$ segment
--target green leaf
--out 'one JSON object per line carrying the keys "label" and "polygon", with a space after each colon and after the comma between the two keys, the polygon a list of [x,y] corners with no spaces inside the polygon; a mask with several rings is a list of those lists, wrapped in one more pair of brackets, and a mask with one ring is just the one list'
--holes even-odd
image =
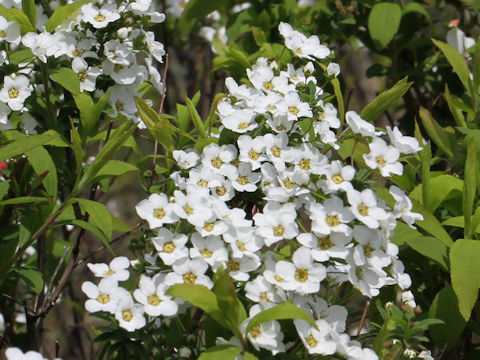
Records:
{"label": "green leaf", "polygon": [[458,309],[458,303],[457,298],[453,290],[452,286],[446,286],[436,295],[429,310],[429,317],[442,320],[444,324],[433,325],[429,328],[430,334],[436,345],[443,349],[446,344],[448,344],[446,350],[450,350],[455,344],[462,332],[466,324],[465,320],[462,316]]}
{"label": "green leaf", "polygon": [[380,50],[387,46],[388,44],[393,38],[397,32],[399,27],[402,14],[402,10],[399,4],[392,3],[378,3],[373,6],[368,18],[368,28],[372,39],[376,47]]}
{"label": "green leaf", "polygon": [[17,65],[20,63],[25,62],[29,62],[33,60],[34,56],[30,48],[26,48],[17,51],[11,52],[9,55],[9,60],[11,64],[13,64]]}
{"label": "green leaf", "polygon": [[102,244],[110,251],[113,256],[117,256],[116,255],[109,242],[103,233],[94,225],[88,222],[82,220],[74,219],[70,219],[66,220],[59,221],[54,223],[53,227],[68,225],[73,225],[84,229],[90,232],[94,235],[101,240]]}
{"label": "green leaf", "polygon": [[429,15],[426,10],[423,6],[422,4],[415,2],[410,2],[403,7],[402,12],[402,16],[403,16],[409,13],[414,12],[421,14],[427,18],[429,21],[430,19]]}
{"label": "green leaf", "polygon": [[243,355],[243,360],[258,360],[258,358],[256,356],[249,352],[245,352]]}
{"label": "green leaf", "polygon": [[475,48],[473,59],[474,60],[473,65],[473,92],[472,97],[476,95],[478,92],[479,87],[480,83],[480,44],[476,43]]}
{"label": "green leaf", "polygon": [[80,81],[77,74],[70,68],[64,68],[60,68],[52,72],[50,76],[52,79],[63,87],[68,91],[74,95],[80,95]]}
{"label": "green leaf", "polygon": [[193,305],[201,309],[208,314],[221,325],[229,330],[229,326],[224,319],[223,314],[218,305],[216,297],[214,293],[203,285],[193,284],[176,284],[169,288],[166,293],[169,295],[183,299],[189,302]]}
{"label": "green leaf", "polygon": [[35,30],[36,26],[36,10],[35,1],[33,0],[22,0],[22,9],[23,11],[26,15],[29,20],[30,23]]}
{"label": "green leaf", "polygon": [[55,202],[57,195],[58,188],[57,190],[58,183],[57,172],[55,164],[52,159],[48,151],[42,146],[30,151],[26,152],[26,155],[37,175],[43,175],[47,170],[47,174],[43,178],[42,182],[48,194],[52,196],[53,202]]}
{"label": "green leaf", "polygon": [[114,134],[112,134],[107,142],[97,155],[92,165],[87,168],[83,176],[77,185],[75,190],[79,191],[91,184],[92,181],[103,166],[115,156],[117,152],[120,148],[130,136],[136,128],[136,125],[131,125],[130,122],[125,122],[117,128]]}
{"label": "green leaf", "polygon": [[188,110],[191,118],[199,134],[203,139],[207,139],[208,137],[205,128],[205,126],[201,118],[192,101],[187,97],[185,99]]}
{"label": "green leaf", "polygon": [[119,176],[131,171],[137,171],[138,169],[137,167],[129,163],[123,161],[115,160],[110,160],[98,171],[93,182],[97,182],[105,177]]}
{"label": "green leaf", "polygon": [[255,43],[259,46],[267,42],[267,38],[264,31],[260,28],[252,25],[251,30]]}
{"label": "green leaf", "polygon": [[253,317],[249,322],[245,331],[245,334],[247,334],[251,331],[254,326],[270,321],[274,320],[295,319],[305,320],[311,325],[317,328],[315,321],[306,312],[290,302],[285,302],[280,304],[262,311]]}
{"label": "green leaf", "polygon": [[212,12],[216,10],[220,9],[226,5],[231,1],[227,0],[218,0],[214,1],[208,0],[193,0],[189,1],[182,14],[179,22],[179,26],[182,36],[188,35],[191,31],[197,21],[203,18]]}
{"label": "green leaf", "polygon": [[55,139],[59,137],[59,134],[44,133],[39,135],[33,135],[19,139],[13,142],[8,144],[0,149],[0,162],[10,158],[23,154],[40,146],[46,144]]}
{"label": "green leaf", "polygon": [[13,267],[8,271],[8,276],[16,276],[23,280],[31,290],[38,294],[43,290],[44,285],[44,281],[40,272],[36,269],[32,267]]}
{"label": "green leaf", "polygon": [[444,97],[447,102],[447,104],[452,115],[456,122],[457,126],[467,127],[464,116],[461,109],[459,108],[454,100],[452,95],[450,92],[447,84],[445,84],[445,88]]}
{"label": "green leaf", "polygon": [[242,321],[246,319],[247,315],[245,309],[242,304],[238,299],[235,287],[228,273],[221,266],[214,275],[214,293],[216,296],[218,305],[224,316],[226,322],[230,325],[229,327],[235,335],[240,335],[239,327]]}
{"label": "green leaf", "polygon": [[451,278],[453,288],[457,296],[459,309],[464,319],[468,321],[472,310],[477,300],[478,294],[480,287],[480,277],[476,275],[480,274],[480,241],[464,239],[458,239],[452,246],[450,250]]}
{"label": "green leaf", "polygon": [[471,89],[469,82],[471,82],[470,77],[470,73],[468,68],[461,54],[454,48],[448,44],[438,40],[432,39],[432,41],[442,52],[448,61],[455,71],[457,75],[467,91]]}
{"label": "green leaf", "polygon": [[[438,206],[453,196],[457,192],[458,194],[463,192],[464,185],[463,180],[460,179],[451,175],[440,175],[430,179],[430,185],[432,190],[430,193],[431,199],[429,211],[433,213],[437,210]],[[423,193],[423,184],[419,184],[415,189],[411,191],[410,198],[418,201],[422,203]],[[442,189],[442,191],[435,191],[435,189]]]}
{"label": "green leaf", "polygon": [[478,174],[477,165],[477,153],[474,140],[475,139],[471,138],[468,144],[467,151],[467,155],[465,163],[464,185],[463,200],[463,213],[465,218],[464,225],[464,234],[465,238],[471,238],[471,235],[475,229],[471,229],[470,225],[472,216],[474,200],[475,200],[477,178]]}
{"label": "green leaf", "polygon": [[452,217],[443,221],[441,224],[443,225],[456,227],[463,228],[464,228],[465,222],[464,224],[465,218],[464,216],[455,216],[457,217]]}
{"label": "green leaf", "polygon": [[18,197],[0,201],[0,206],[10,205],[27,204],[43,202],[46,202],[50,200],[48,198],[40,197],[26,196],[22,196],[24,197]]}
{"label": "green leaf", "polygon": [[64,5],[57,7],[46,23],[45,27],[48,32],[52,32],[61,24],[66,20],[75,15],[75,12],[83,5],[88,3],[93,0],[78,0],[70,4]]}
{"label": "green leaf", "polygon": [[432,212],[434,212],[433,206],[432,191],[430,173],[430,168],[432,156],[430,142],[427,142],[427,144],[423,146],[423,150],[419,153],[422,163],[422,167],[421,171],[422,175],[422,202],[426,207],[428,209]]}
{"label": "green leaf", "polygon": [[242,350],[242,349],[233,345],[220,345],[208,349],[199,356],[198,360],[235,360]]}
{"label": "green leaf", "polygon": [[404,244],[409,240],[416,240],[414,239],[424,236],[417,230],[412,228],[408,225],[404,223],[399,221],[396,226],[394,232],[394,234],[390,239],[393,243],[399,246],[403,245]]}
{"label": "green leaf", "polygon": [[80,112],[80,118],[82,126],[85,131],[85,134],[88,134],[91,129],[92,129],[94,124],[91,123],[89,117],[91,110],[94,106],[93,98],[85,91],[81,93],[73,96],[75,102]]}
{"label": "green leaf", "polygon": [[8,191],[10,187],[10,180],[5,180],[0,182],[0,200],[2,200],[8,192]]}
{"label": "green leaf", "polygon": [[135,100],[137,107],[138,112],[140,116],[150,132],[158,142],[161,145],[166,149],[170,151],[174,150],[173,138],[172,135],[174,127],[167,119],[163,118],[154,110],[143,100],[135,96]]}
{"label": "green leaf", "polygon": [[449,247],[439,240],[432,237],[428,237],[422,236],[417,238],[410,238],[405,241],[409,246],[421,254],[433,260],[443,267],[445,271],[449,271]]}
{"label": "green leaf", "polygon": [[35,32],[36,30],[24,12],[16,8],[12,8],[8,9],[2,5],[0,5],[0,16],[2,16],[8,21],[13,21],[17,23],[20,27],[22,34],[29,32]]}
{"label": "green leaf", "polygon": [[413,206],[412,211],[422,214],[424,220],[420,221],[416,221],[415,225],[417,225],[436,238],[448,246],[452,245],[453,241],[449,234],[446,231],[435,216],[418,202],[412,199]]}
{"label": "green leaf", "polygon": [[448,137],[448,135],[445,131],[433,118],[430,111],[420,106],[419,113],[421,119],[425,129],[432,140],[446,155],[452,159],[455,159],[454,149]]}
{"label": "green leaf", "polygon": [[360,115],[364,120],[371,122],[378,116],[386,110],[390,108],[395,105],[402,96],[406,93],[413,83],[411,82],[406,83],[406,77],[405,79],[400,80],[391,88],[383,92],[379,95],[369,104],[363,109]]}
{"label": "green leaf", "polygon": [[103,232],[110,241],[111,239],[113,231],[112,217],[109,211],[105,205],[96,201],[77,198],[79,199],[75,199],[83,208],[89,215],[89,220]]}

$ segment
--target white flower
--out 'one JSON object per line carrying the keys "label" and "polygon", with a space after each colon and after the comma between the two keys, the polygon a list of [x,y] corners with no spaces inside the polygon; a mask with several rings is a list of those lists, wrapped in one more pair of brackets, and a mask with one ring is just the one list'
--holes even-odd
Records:
{"label": "white flower", "polygon": [[281,22],[278,28],[280,33],[285,39],[285,46],[294,52],[298,57],[302,58],[306,58],[312,60],[315,58],[321,59],[325,58],[330,54],[330,50],[325,46],[320,44],[320,42],[317,36],[313,35],[308,38],[303,34],[297,31],[293,30],[292,26],[287,23]]}
{"label": "white flower", "polygon": [[247,109],[236,109],[232,114],[224,117],[222,117],[222,124],[228,129],[238,133],[244,133],[252,130],[258,127],[258,123],[255,121],[257,114],[253,110]]}
{"label": "white flower", "polygon": [[202,156],[202,163],[204,167],[214,172],[225,176],[232,177],[236,176],[236,167],[230,163],[237,157],[238,152],[235,146],[231,144],[225,145],[220,146],[214,143],[208,145],[203,149]]}
{"label": "white flower", "polygon": [[21,39],[20,28],[20,27],[16,22],[12,21],[8,21],[2,16],[0,16],[0,41],[5,41],[15,46],[19,44]]}
{"label": "white flower", "polygon": [[166,284],[161,282],[161,277],[157,276],[152,279],[146,276],[142,276],[139,281],[139,288],[134,291],[133,295],[136,300],[144,306],[145,313],[152,316],[172,316],[176,314],[178,310],[178,306],[176,302],[172,300],[172,297],[165,294],[167,288]]}
{"label": "white flower", "polygon": [[256,172],[252,172],[252,165],[249,162],[245,163],[240,163],[238,166],[238,176],[229,179],[232,181],[232,185],[237,191],[242,192],[246,191],[247,192],[253,192],[257,190],[257,186],[255,185],[261,178],[261,173]]}
{"label": "white flower", "polygon": [[94,264],[90,263],[86,264],[96,277],[100,277],[104,278],[106,277],[114,279],[118,281],[124,281],[128,279],[130,275],[129,271],[127,270],[130,265],[128,258],[124,256],[114,258],[108,265],[102,263]]}
{"label": "white flower", "polygon": [[374,138],[372,142],[369,145],[370,153],[363,155],[366,165],[372,169],[379,169],[382,176],[387,177],[391,176],[391,174],[402,175],[403,173],[403,165],[398,161],[399,157],[399,150],[390,145],[387,145],[385,141],[379,138]]}
{"label": "white flower", "polygon": [[335,353],[336,349],[336,341],[331,335],[332,331],[328,323],[324,320],[316,320],[317,329],[305,321],[301,320],[294,320],[294,323],[300,338],[307,350],[309,354],[314,354],[331,355]]}
{"label": "white flower", "polygon": [[193,167],[197,165],[200,159],[200,155],[193,149],[192,149],[184,151],[180,150],[174,150],[172,154],[175,160],[179,166],[183,169],[188,169]]}
{"label": "white flower", "polygon": [[331,232],[329,236],[317,237],[311,233],[302,233],[297,236],[298,242],[304,246],[311,249],[311,254],[313,259],[319,262],[323,262],[327,261],[331,258],[345,259],[349,253],[348,246],[352,238],[351,234],[348,236],[342,233]]}
{"label": "white flower", "polygon": [[327,66],[327,68],[326,70],[328,75],[331,76],[337,77],[340,73],[340,67],[338,63],[332,62]]}
{"label": "white flower", "polygon": [[395,201],[393,212],[396,218],[400,218],[411,227],[415,228],[413,225],[415,221],[423,221],[423,216],[418,213],[411,212],[412,207],[412,203],[409,197],[405,195],[405,194],[398,186],[392,185],[389,191]]}
{"label": "white flower", "polygon": [[406,305],[413,309],[414,307],[415,309],[416,305],[414,297],[411,291],[406,291],[401,293],[401,302]]}
{"label": "white flower", "polygon": [[427,351],[422,351],[416,356],[419,358],[427,360],[434,360],[434,359],[431,355],[431,351],[429,350]]}
{"label": "white flower", "polygon": [[353,219],[353,215],[349,209],[345,207],[343,201],[339,198],[333,195],[332,197],[324,201],[323,205],[319,203],[311,203],[309,207],[309,215],[312,220],[312,231],[319,235],[328,235],[333,232],[339,232],[348,236],[352,230],[347,224],[349,222]]}
{"label": "white flower", "polygon": [[115,21],[120,18],[120,14],[118,13],[117,8],[115,4],[104,4],[101,8],[97,8],[91,4],[84,4],[81,8],[83,15],[83,21],[87,22],[97,29],[103,28],[107,26],[111,22]]}
{"label": "white flower", "polygon": [[456,49],[460,54],[464,54],[468,49],[475,45],[475,40],[472,38],[466,36],[464,32],[457,27],[455,27],[447,32],[446,37],[447,43]]}
{"label": "white flower", "polygon": [[269,282],[267,282],[263,276],[259,275],[253,280],[246,283],[245,288],[245,296],[251,300],[262,304],[267,305],[271,303],[277,304],[285,300],[285,296],[284,292],[280,289],[271,285]]}
{"label": "white flower", "polygon": [[102,72],[101,68],[95,67],[89,67],[86,61],[76,56],[72,62],[72,69],[76,72],[78,77],[80,81],[80,91],[84,91],[84,90],[92,92],[96,89],[96,79]]}
{"label": "white flower", "polygon": [[157,236],[151,239],[157,251],[163,262],[167,265],[171,265],[181,259],[188,258],[188,249],[185,245],[188,240],[188,236],[181,234],[174,236],[172,232],[165,228],[161,228],[158,232]]}
{"label": "white flower", "polygon": [[222,263],[228,261],[228,253],[223,241],[217,236],[213,236],[203,237],[198,233],[194,233],[191,239],[191,241],[194,247],[190,249],[190,256],[192,259],[197,258],[203,258],[210,266],[215,267],[218,263]]}
{"label": "white flower", "polygon": [[149,198],[141,201],[135,208],[138,215],[140,217],[148,222],[151,229],[157,228],[162,226],[166,223],[172,223],[178,220],[177,216],[172,210],[172,205],[168,201],[168,197],[164,194],[152,194]]}
{"label": "white flower", "polygon": [[22,44],[28,48],[30,48],[33,54],[46,64],[47,60],[47,56],[51,56],[57,53],[58,49],[54,37],[50,34],[46,32],[43,32],[39,34],[31,32],[29,32],[22,37]]}
{"label": "white flower", "polygon": [[13,110],[22,110],[24,106],[24,101],[29,97],[33,90],[33,88],[29,80],[25,75],[19,75],[14,77],[8,76],[4,76],[4,83],[3,87],[0,91],[0,101],[7,103],[9,107]]}
{"label": "white flower", "polygon": [[174,194],[175,202],[171,206],[173,211],[178,217],[186,220],[193,225],[198,226],[203,226],[209,217],[210,218],[213,214],[213,210],[207,205],[208,203],[206,196],[201,196],[204,194],[193,193],[189,193],[186,195],[181,191],[175,190]]}
{"label": "white flower", "polygon": [[197,284],[205,286],[210,289],[213,287],[213,282],[208,276],[204,275],[208,268],[208,264],[204,260],[200,258],[196,258],[194,259],[184,259],[180,260],[173,264],[172,269],[174,271],[167,274],[164,281],[167,285],[182,284],[180,283],[191,284]]}
{"label": "white flower", "polygon": [[282,205],[279,203],[270,201],[265,206],[262,213],[257,213],[252,217],[257,227],[257,233],[265,239],[265,244],[269,246],[283,239],[293,239],[298,233],[298,227],[295,221],[297,216],[294,203],[289,203]]}
{"label": "white flower", "polygon": [[416,138],[408,136],[404,136],[396,126],[392,130],[388,125],[386,128],[391,142],[394,147],[398,149],[402,153],[407,155],[414,154],[422,150],[422,146],[421,148]]}
{"label": "white flower", "polygon": [[87,281],[82,284],[82,290],[89,298],[85,303],[85,309],[90,312],[105,311],[114,314],[117,307],[118,300],[126,295],[131,296],[124,288],[118,286],[117,280],[110,278],[105,278],[99,281],[98,286],[91,282]]}
{"label": "white flower", "polygon": [[328,166],[324,166],[324,170],[327,180],[321,180],[316,184],[327,194],[334,193],[340,190],[344,190],[347,194],[353,191],[353,187],[350,181],[352,180],[355,175],[355,167],[348,165],[343,167],[342,164],[339,160],[334,160]]}
{"label": "white flower", "polygon": [[[48,360],[42,356],[39,352],[33,351],[29,351],[25,353],[23,353],[21,349],[15,347],[11,347],[6,349],[5,355],[7,360]],[[61,360],[63,359],[57,358],[53,360]]]}
{"label": "white flower", "polygon": [[134,331],[141,328],[145,326],[146,322],[144,315],[144,307],[139,304],[135,304],[130,294],[128,292],[128,296],[123,296],[119,301],[115,313],[115,317],[119,322],[119,326],[125,329],[130,332]]}
{"label": "white flower", "polygon": [[353,133],[359,133],[364,136],[373,137],[383,134],[383,131],[375,131],[375,126],[362,119],[355,111],[349,111],[345,114],[346,122],[350,127]]}
{"label": "white flower", "polygon": [[266,160],[265,151],[266,147],[262,136],[258,136],[252,139],[249,135],[242,135],[238,137],[237,143],[240,151],[239,160],[243,162],[250,162],[253,171],[261,167],[261,162]]}
{"label": "white flower", "polygon": [[382,207],[377,206],[378,201],[376,196],[372,189],[366,189],[361,192],[354,190],[347,193],[347,197],[350,204],[352,205],[350,209],[357,219],[366,225],[370,228],[375,229],[379,227],[379,221],[386,220],[389,216]]}

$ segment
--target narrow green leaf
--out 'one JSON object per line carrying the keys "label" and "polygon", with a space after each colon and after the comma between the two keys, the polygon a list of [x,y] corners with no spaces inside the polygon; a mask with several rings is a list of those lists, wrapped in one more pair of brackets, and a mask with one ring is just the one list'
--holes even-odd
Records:
{"label": "narrow green leaf", "polygon": [[226,5],[231,1],[227,0],[218,0],[214,1],[208,0],[190,0],[182,13],[179,23],[179,28],[181,32],[182,36],[188,35],[191,31],[195,25],[197,21],[203,18],[207,15],[216,10],[220,9]]}
{"label": "narrow green leaf", "polygon": [[422,202],[426,207],[428,209],[433,213],[432,195],[430,173],[430,169],[432,156],[430,142],[423,146],[423,150],[419,153],[422,163],[422,168],[421,172],[422,176]]}
{"label": "narrow green leaf", "polygon": [[449,247],[439,240],[433,237],[429,237],[421,236],[422,237],[406,239],[406,243],[412,248],[421,254],[433,260],[443,267],[445,271],[449,271]]}
{"label": "narrow green leaf", "polygon": [[80,112],[80,119],[84,132],[83,130],[84,137],[88,134],[93,127],[93,125],[90,120],[90,115],[92,108],[93,110],[94,104],[92,97],[85,91],[73,96],[76,105]]}
{"label": "narrow green leaf", "polygon": [[476,190],[477,176],[478,172],[477,167],[478,166],[477,153],[473,137],[468,144],[467,151],[467,155],[465,165],[463,201],[463,214],[465,218],[464,224],[464,234],[465,238],[471,238],[471,235],[475,229],[471,229],[470,224],[473,211],[473,206],[475,198]]}
{"label": "narrow green leaf", "polygon": [[433,325],[429,328],[430,334],[436,345],[443,349],[446,344],[449,351],[455,344],[462,332],[466,324],[465,320],[462,316],[458,309],[458,301],[452,286],[446,286],[436,295],[429,310],[429,317],[442,320],[444,324]]}
{"label": "narrow green leaf", "polygon": [[74,16],[76,11],[83,5],[88,3],[93,0],[78,0],[70,4],[64,5],[57,7],[46,23],[45,27],[48,32],[52,32],[60,25],[65,21]]}
{"label": "narrow green leaf", "polygon": [[221,325],[229,330],[228,324],[225,321],[223,314],[218,305],[216,297],[214,293],[203,285],[193,284],[176,284],[169,288],[166,293],[169,295],[183,299],[189,302],[193,305],[201,309],[208,314]]}
{"label": "narrow green leaf", "polygon": [[240,336],[239,327],[241,322],[247,318],[247,315],[245,309],[239,300],[233,283],[228,273],[221,266],[214,275],[214,293],[216,296],[218,305],[225,319],[233,333]]}
{"label": "narrow green leaf", "polygon": [[298,319],[307,321],[308,323],[316,328],[317,326],[314,320],[306,312],[290,302],[285,302],[280,304],[262,311],[253,317],[249,322],[245,331],[245,334],[247,334],[251,331],[254,326],[270,321],[275,320],[294,319]]}
{"label": "narrow green leaf", "polygon": [[185,99],[188,110],[189,110],[190,116],[199,134],[203,139],[207,139],[207,135],[204,124],[193,103],[187,96]]}
{"label": "narrow green leaf", "polygon": [[451,218],[445,220],[441,223],[442,225],[451,226],[462,228],[464,228],[465,224],[465,218],[462,214],[462,216],[451,217]]}
{"label": "narrow green leaf", "polygon": [[23,154],[40,146],[48,143],[54,140],[60,136],[57,134],[48,134],[44,133],[39,135],[33,135],[19,139],[13,142],[8,144],[0,149],[0,161],[1,161]]}
{"label": "narrow green leaf", "polygon": [[470,80],[470,73],[466,64],[461,54],[454,48],[448,44],[438,40],[432,39],[432,41],[442,52],[448,61],[455,71],[457,75],[467,91],[471,88],[469,84]]}
{"label": "narrow green leaf", "polygon": [[48,200],[50,199],[43,197],[24,196],[22,197],[18,197],[0,201],[0,206],[10,205],[25,204],[44,202],[50,201]]}
{"label": "narrow green leaf", "polygon": [[94,124],[96,124],[100,118],[101,115],[105,108],[108,103],[110,96],[110,90],[106,91],[94,106],[89,115],[89,123]]}
{"label": "narrow green leaf", "polygon": [[259,46],[267,42],[267,38],[264,31],[260,28],[252,25],[251,30],[255,43]]}
{"label": "narrow green leaf", "polygon": [[[26,152],[26,155],[37,175],[41,175],[44,176],[42,182],[48,194],[52,196],[53,203],[56,201],[57,193],[58,180],[56,167],[48,151],[42,146],[30,151]],[[45,172],[47,172],[45,176]]]}
{"label": "narrow green leaf", "polygon": [[70,68],[64,68],[60,68],[52,72],[50,76],[53,80],[61,85],[61,86],[74,95],[80,95],[80,81],[77,74]]}
{"label": "narrow green leaf", "polygon": [[30,22],[30,23],[35,30],[36,26],[36,10],[35,1],[33,0],[22,0],[22,9],[23,11],[26,15]]}
{"label": "narrow green leaf", "polygon": [[[480,84],[480,44],[476,43],[475,48],[473,59],[473,89],[473,94],[471,94],[472,97],[479,93],[478,92]],[[478,108],[478,104],[477,104],[477,110]]]}
{"label": "narrow green leaf", "polygon": [[344,102],[342,93],[340,85],[338,78],[333,78],[331,81],[333,87],[337,102],[340,120],[342,124],[344,123],[345,115]]}
{"label": "narrow green leaf", "polygon": [[98,182],[100,180],[105,177],[119,176],[131,171],[137,171],[138,169],[137,167],[129,163],[123,161],[115,160],[110,160],[99,170],[95,177],[94,182]]}
{"label": "narrow green leaf", "polygon": [[417,225],[436,238],[448,246],[452,246],[453,240],[440,223],[437,218],[420,203],[412,199],[413,206],[412,211],[422,214],[424,220],[416,222],[416,226]]}
{"label": "narrow green leaf", "polygon": [[363,109],[360,115],[364,120],[371,122],[378,116],[386,110],[390,108],[395,105],[402,96],[406,93],[413,83],[411,82],[406,83],[406,77],[396,83],[393,87],[385,91],[380,94],[369,104]]}
{"label": "narrow green leaf", "polygon": [[374,5],[368,17],[368,28],[372,39],[376,47],[380,50],[387,46],[388,44],[393,38],[397,32],[399,27],[402,14],[402,10],[399,4],[382,2]]}
{"label": "narrow green leaf", "polygon": [[8,191],[10,187],[10,180],[5,180],[0,182],[0,200],[2,200],[8,192]]}
{"label": "narrow green leaf", "polygon": [[233,345],[219,345],[214,347],[210,348],[205,351],[199,356],[198,360],[235,360],[242,350],[242,349]]}
{"label": "narrow green leaf", "polygon": [[[463,180],[460,179],[451,175],[440,175],[430,179],[430,183],[431,189],[433,189],[430,193],[430,198],[431,196],[429,211],[433,213],[445,201],[453,197],[461,197],[461,193],[463,192],[464,184]],[[410,192],[410,198],[418,201],[423,203],[423,184],[419,184],[417,187]],[[435,189],[442,189],[442,191],[435,191]]]}
{"label": "narrow green leaf", "polygon": [[480,277],[476,276],[480,273],[480,241],[464,239],[458,239],[452,246],[450,250],[451,278],[453,288],[457,296],[460,313],[467,322],[472,310],[477,300],[478,294],[480,287]]}
{"label": "narrow green leaf", "polygon": [[456,159],[452,149],[448,136],[445,131],[433,118],[429,110],[422,107],[419,108],[419,114],[425,129],[432,140],[450,159]]}
{"label": "narrow green leaf", "polygon": [[111,160],[120,148],[130,136],[136,128],[136,125],[132,125],[128,122],[125,122],[117,128],[117,131],[112,135],[105,145],[100,151],[96,157],[92,165],[87,168],[83,176],[77,185],[75,190],[79,191],[89,185],[90,185],[92,180],[106,163]]}
{"label": "narrow green leaf", "polygon": [[32,267],[13,267],[8,271],[8,276],[16,276],[23,280],[31,290],[38,294],[43,290],[44,285],[44,281],[40,272],[36,269]]}
{"label": "narrow green leaf", "polygon": [[110,212],[105,205],[99,202],[85,199],[79,199],[75,199],[80,205],[89,215],[89,222],[91,222],[101,230],[106,236],[110,241],[112,236],[113,230],[112,218]]}
{"label": "narrow green leaf", "polygon": [[2,16],[8,21],[13,21],[17,23],[20,27],[22,35],[28,32],[35,32],[36,30],[30,21],[27,16],[23,11],[16,8],[12,8],[8,9],[4,6],[0,4],[0,16]]}
{"label": "narrow green leaf", "polygon": [[445,86],[444,97],[447,102],[447,104],[452,115],[457,125],[458,126],[467,127],[465,120],[465,118],[461,110],[453,100],[453,96],[450,92],[447,84],[445,84]]}
{"label": "narrow green leaf", "polygon": [[174,126],[169,123],[168,119],[163,118],[154,110],[143,100],[135,96],[135,100],[137,107],[138,112],[140,116],[150,132],[158,142],[161,145],[166,149],[170,151],[174,149],[172,133],[173,133]]}
{"label": "narrow green leaf", "polygon": [[424,16],[429,20],[430,20],[430,17],[423,5],[417,2],[410,2],[403,7],[402,12],[402,16],[412,12],[415,12],[420,14]]}

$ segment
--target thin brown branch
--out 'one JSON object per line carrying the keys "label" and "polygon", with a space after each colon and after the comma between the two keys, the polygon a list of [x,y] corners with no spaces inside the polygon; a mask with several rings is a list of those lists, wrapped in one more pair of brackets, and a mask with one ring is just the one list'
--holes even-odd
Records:
{"label": "thin brown branch", "polygon": [[366,315],[370,305],[370,301],[367,301],[365,305],[363,313],[361,318],[360,321],[357,332],[357,336],[359,336],[361,333],[361,329],[362,331],[364,320],[365,322]]}

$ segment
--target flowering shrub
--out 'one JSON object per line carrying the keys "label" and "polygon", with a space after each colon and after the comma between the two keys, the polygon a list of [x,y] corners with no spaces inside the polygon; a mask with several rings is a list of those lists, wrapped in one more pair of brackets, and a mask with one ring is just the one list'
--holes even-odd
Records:
{"label": "flowering shrub", "polygon": [[[443,28],[438,21],[452,9],[443,4],[369,2],[251,1],[238,4],[229,1],[183,0],[66,1],[0,0],[0,342],[0,353],[9,360],[54,358],[143,359],[301,359],[433,359],[432,355],[475,358],[479,282],[470,277],[478,268],[480,222],[477,197],[479,170],[478,101],[480,52],[471,19],[453,19]],[[363,94],[352,94],[353,77],[384,77],[388,89],[377,96],[367,88],[363,110],[354,112]],[[121,202],[121,191],[136,182],[148,195],[135,206],[130,199]],[[368,70],[350,62],[349,57],[368,48]],[[120,208],[144,220],[130,227],[119,218],[126,218]],[[434,24],[441,40],[419,41],[430,35],[425,23]],[[131,236],[128,255],[112,246]],[[182,94],[200,86],[203,90],[179,104]],[[85,342],[93,333],[96,343],[87,355]],[[462,4],[465,18],[476,5]],[[65,312],[73,304],[72,327]],[[105,261],[101,251],[110,251],[113,259]],[[403,98],[403,106],[393,108]]]}

